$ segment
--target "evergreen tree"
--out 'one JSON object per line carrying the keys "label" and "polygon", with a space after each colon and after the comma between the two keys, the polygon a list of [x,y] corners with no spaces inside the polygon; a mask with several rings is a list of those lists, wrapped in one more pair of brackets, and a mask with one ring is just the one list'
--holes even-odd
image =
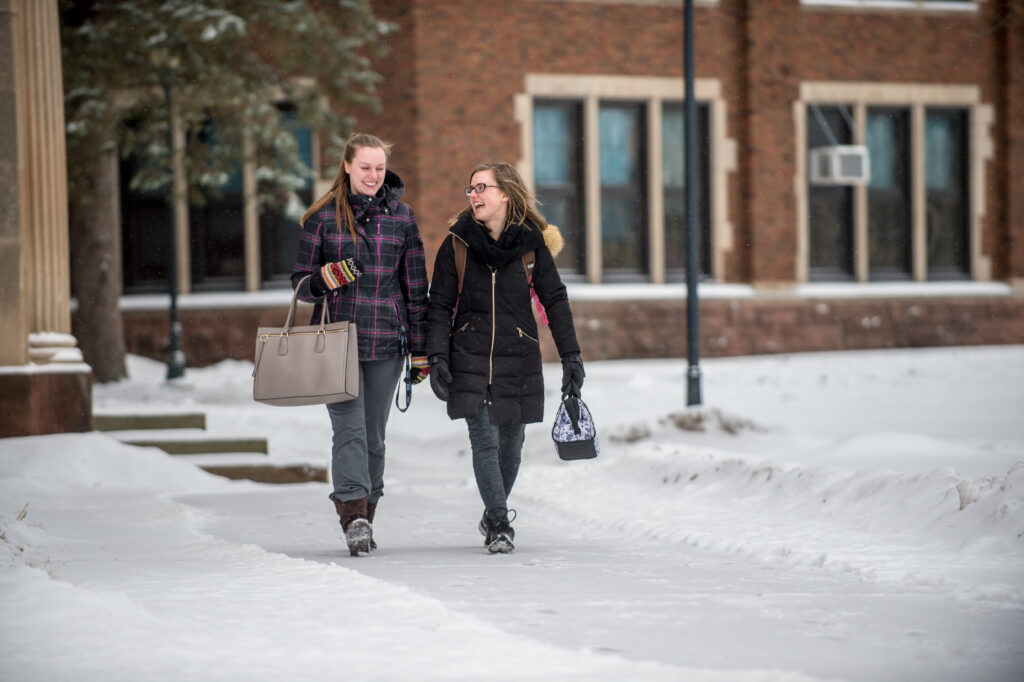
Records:
{"label": "evergreen tree", "polygon": [[[394,26],[375,18],[368,0],[141,0],[132,1],[62,0],[61,8],[72,255],[72,287],[79,301],[76,335],[98,382],[125,377],[123,328],[117,304],[122,290],[116,157],[135,157],[137,170],[129,183],[133,189],[160,193],[170,199],[172,174],[169,144],[170,118],[167,95],[173,95],[175,124],[184,134],[184,168],[190,204],[195,205],[218,193],[245,158],[255,163],[260,208],[274,206],[297,212],[295,190],[310,176],[277,105],[287,101],[301,124],[319,132],[326,142],[325,169],[334,166],[353,120],[343,112],[376,107],[377,76],[370,62],[385,51],[384,39]],[[166,233],[152,236],[166,241]]]}

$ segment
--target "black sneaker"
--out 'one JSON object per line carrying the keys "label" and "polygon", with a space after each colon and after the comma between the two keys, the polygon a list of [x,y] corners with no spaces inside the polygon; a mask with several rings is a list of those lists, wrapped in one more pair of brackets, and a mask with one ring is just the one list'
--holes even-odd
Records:
{"label": "black sneaker", "polygon": [[515,548],[512,539],[514,536],[514,532],[509,525],[504,529],[495,529],[494,539],[488,545],[488,551],[491,553],[511,553]]}
{"label": "black sneaker", "polygon": [[[499,514],[493,514],[491,517],[496,519],[491,525],[490,542],[486,543],[489,553],[511,553],[515,548],[513,542],[515,532],[511,525],[509,517],[509,512],[502,512]],[[515,517],[515,511],[511,510],[513,520]]]}
{"label": "black sneaker", "polygon": [[484,545],[488,547],[494,538],[493,533],[493,527],[485,513],[482,517],[478,525],[478,529],[481,535],[484,536]]}

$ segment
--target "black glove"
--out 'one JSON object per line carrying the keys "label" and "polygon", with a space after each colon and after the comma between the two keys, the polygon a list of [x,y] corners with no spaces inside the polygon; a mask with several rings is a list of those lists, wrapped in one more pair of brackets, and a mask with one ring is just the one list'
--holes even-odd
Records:
{"label": "black glove", "polygon": [[452,381],[452,376],[449,370],[448,358],[441,354],[436,354],[429,357],[430,367],[429,379],[431,388],[437,397],[443,402],[447,402],[449,396],[449,392],[448,388]]}
{"label": "black glove", "polygon": [[585,373],[580,355],[569,355],[562,358],[562,364],[563,374],[561,391],[563,396],[573,396],[578,398],[584,381]]}

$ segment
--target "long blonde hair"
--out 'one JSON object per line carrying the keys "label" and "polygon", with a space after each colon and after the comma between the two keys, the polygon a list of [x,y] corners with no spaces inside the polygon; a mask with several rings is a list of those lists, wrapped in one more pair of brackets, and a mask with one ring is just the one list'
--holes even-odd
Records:
{"label": "long blonde hair", "polygon": [[[508,208],[503,228],[507,229],[511,225],[528,222],[538,229],[543,232],[547,225],[545,218],[540,214],[536,207],[536,199],[527,187],[521,176],[513,166],[505,162],[492,162],[478,165],[470,173],[470,183],[476,173],[487,170],[491,171],[495,178],[498,188],[509,197]],[[453,224],[465,216],[472,216],[472,207],[466,207],[449,222]]]}
{"label": "long blonde hair", "polygon": [[342,217],[348,226],[353,239],[357,239],[354,214],[348,199],[348,195],[351,189],[349,175],[345,169],[345,162],[351,163],[359,149],[366,147],[379,148],[385,152],[386,164],[390,161],[390,156],[392,145],[371,134],[363,133],[353,133],[348,139],[338,173],[329,191],[313,203],[300,220],[300,225],[304,225],[309,218],[326,205],[333,199],[335,207],[337,229],[340,233],[342,229]]}

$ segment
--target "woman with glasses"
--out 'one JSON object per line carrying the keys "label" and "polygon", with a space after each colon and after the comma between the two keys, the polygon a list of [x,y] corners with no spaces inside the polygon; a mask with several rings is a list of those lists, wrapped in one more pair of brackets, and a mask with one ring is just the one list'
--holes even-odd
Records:
{"label": "woman with glasses", "polygon": [[534,198],[514,167],[506,163],[487,163],[473,169],[466,192],[469,205],[454,218],[435,260],[428,307],[427,351],[431,368],[430,384],[437,397],[446,402],[449,418],[467,420],[475,477],[485,510],[478,527],[490,553],[512,552],[514,534],[507,502],[520,466],[525,424],[543,421],[544,395],[541,354],[533,302],[535,296],[545,312],[563,367],[562,393],[578,395],[585,375],[568,298],[553,259],[563,244],[560,232],[537,212]]}
{"label": "woman with glasses", "polygon": [[376,548],[371,526],[383,488],[386,425],[406,355],[412,355],[409,383],[419,383],[428,373],[425,349],[427,281],[423,244],[412,209],[399,201],[405,188],[399,177],[387,168],[391,145],[370,134],[354,134],[349,138],[337,176],[329,192],[315,202],[301,219],[298,254],[292,277],[293,287],[299,287],[299,299],[315,303],[311,325],[319,322],[322,306],[327,305],[330,321],[350,320],[356,322],[359,364],[359,397],[327,406],[333,430],[332,463],[333,501],[350,552],[353,557]]}

